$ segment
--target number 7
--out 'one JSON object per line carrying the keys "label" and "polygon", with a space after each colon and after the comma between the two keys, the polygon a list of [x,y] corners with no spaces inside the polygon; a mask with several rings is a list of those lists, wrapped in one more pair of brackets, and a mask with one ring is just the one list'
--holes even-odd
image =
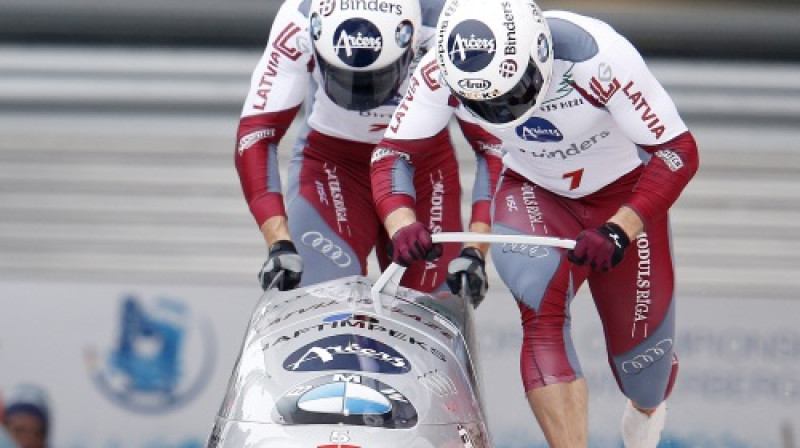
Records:
{"label": "number 7", "polygon": [[570,189],[571,190],[577,189],[579,187],[582,177],[584,170],[582,167],[581,169],[574,171],[565,173],[562,177],[564,179],[571,178]]}

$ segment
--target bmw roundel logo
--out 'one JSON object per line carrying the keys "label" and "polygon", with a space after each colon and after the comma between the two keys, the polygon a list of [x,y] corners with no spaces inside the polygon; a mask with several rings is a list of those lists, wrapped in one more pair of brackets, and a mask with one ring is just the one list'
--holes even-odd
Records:
{"label": "bmw roundel logo", "polygon": [[411,428],[417,424],[418,415],[415,407],[402,391],[374,378],[357,373],[341,372],[323,376],[298,384],[287,391],[277,401],[273,412],[276,421],[281,421],[287,424],[342,424],[399,429]]}
{"label": "bmw roundel logo", "polygon": [[410,43],[413,36],[413,26],[410,21],[404,20],[397,27],[395,36],[397,45],[401,48],[406,48]]}
{"label": "bmw roundel logo", "polygon": [[447,49],[449,59],[458,69],[468,72],[476,72],[482,70],[490,64],[496,53],[496,43],[495,36],[487,25],[477,20],[469,19],[460,23],[453,28],[448,38]]}
{"label": "bmw roundel logo", "polygon": [[546,34],[540,34],[537,40],[537,44],[538,48],[537,50],[537,54],[539,61],[543,63],[547,61],[550,56],[550,52],[548,40]]}
{"label": "bmw roundel logo", "polygon": [[341,23],[334,32],[333,41],[333,48],[340,60],[349,66],[359,68],[367,67],[376,61],[379,57],[383,48],[383,38],[379,30],[373,23],[368,20],[359,18],[351,18]]}
{"label": "bmw roundel logo", "polygon": [[310,19],[310,28],[312,37],[314,40],[318,40],[321,34],[321,20],[318,14],[313,13]]}
{"label": "bmw roundel logo", "polygon": [[384,414],[391,411],[392,406],[388,399],[381,393],[367,386],[361,384],[345,382],[337,382],[318,386],[300,396],[297,403],[298,407],[306,412],[325,413],[337,413],[347,415],[357,415]]}

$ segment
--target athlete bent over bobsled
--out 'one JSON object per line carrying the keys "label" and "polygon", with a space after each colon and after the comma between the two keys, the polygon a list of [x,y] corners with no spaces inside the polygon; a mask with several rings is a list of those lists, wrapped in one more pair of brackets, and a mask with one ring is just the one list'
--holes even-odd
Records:
{"label": "athlete bent over bobsled", "polygon": [[[495,245],[491,255],[498,272],[519,306],[523,335],[519,366],[528,402],[551,448],[588,447],[588,390],[572,339],[570,304],[578,289],[587,282],[603,326],[609,364],[626,401],[621,427],[625,448],[656,448],[665,423],[667,402],[679,367],[675,350],[675,285],[669,211],[699,167],[697,145],[674,104],[632,44],[608,25],[598,20],[565,11],[541,11],[532,0],[447,0],[437,26],[435,50],[423,57],[418,67],[434,66],[424,74],[418,68],[414,75],[437,81],[422,84],[395,114],[376,153],[413,154],[426,151],[428,136],[445,125],[454,112],[465,110],[503,142],[505,170],[494,195],[492,232],[576,238],[575,250],[506,251]],[[373,163],[373,191],[389,235],[412,235],[402,240],[418,259],[430,254],[427,235],[420,235],[412,207],[395,205],[410,199],[385,187],[385,178],[392,174],[394,184],[403,184],[388,159]]]}
{"label": "athlete bent over bobsled", "polygon": [[[422,55],[432,48],[434,25],[443,4],[438,0],[414,0],[395,2],[285,0],[275,18],[265,51],[254,71],[239,123],[234,159],[243,194],[270,251],[258,277],[264,289],[282,271],[281,290],[366,272],[368,255],[374,250],[381,267],[388,265],[387,237],[373,205],[369,178],[371,156],[406,88],[417,88],[409,76]],[[426,153],[397,166],[411,175],[411,184],[398,186],[416,191],[415,211],[428,230],[462,231],[461,192],[456,156],[448,130],[443,128],[429,143]],[[462,131],[474,150],[478,165],[469,229],[488,232],[490,195],[496,183],[502,163],[497,155],[487,149],[496,145],[497,139],[474,124],[461,123]],[[410,267],[403,285],[422,291],[443,290],[449,262],[460,257],[458,245],[444,245],[442,258]],[[303,114],[288,169],[285,205],[276,150],[302,106]]]}

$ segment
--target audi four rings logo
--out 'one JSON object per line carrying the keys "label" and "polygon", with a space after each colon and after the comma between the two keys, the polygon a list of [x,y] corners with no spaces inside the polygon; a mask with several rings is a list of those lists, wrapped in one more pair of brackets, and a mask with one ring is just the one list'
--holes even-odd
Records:
{"label": "audi four rings logo", "polygon": [[637,374],[649,367],[654,363],[658,361],[668,352],[672,349],[673,343],[671,337],[660,341],[652,347],[647,349],[644,353],[640,354],[629,360],[623,361],[621,365],[622,371],[627,374]]}
{"label": "audi four rings logo", "polygon": [[338,267],[343,268],[350,266],[352,264],[352,260],[349,254],[318,231],[310,231],[303,234],[301,240],[305,245],[314,249],[328,258],[332,263]]}

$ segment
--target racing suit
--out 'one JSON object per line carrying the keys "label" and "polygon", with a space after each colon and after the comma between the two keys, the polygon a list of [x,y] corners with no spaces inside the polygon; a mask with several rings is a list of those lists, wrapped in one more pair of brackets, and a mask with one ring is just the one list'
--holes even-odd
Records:
{"label": "racing suit", "polygon": [[[602,225],[622,206],[630,207],[642,220],[646,229],[635,238],[619,265],[607,273],[570,263],[562,249],[514,244],[493,245],[491,253],[498,272],[518,303],[523,327],[520,367],[526,391],[550,384],[569,382],[583,376],[570,334],[570,303],[579,287],[587,280],[603,325],[610,366],[623,393],[644,409],[655,408],[670,392],[678,368],[674,347],[675,325],[674,274],[668,211],[698,168],[697,146],[667,93],[650,72],[636,49],[623,37],[601,21],[566,12],[552,11],[544,13],[553,38],[554,58],[553,78],[541,108],[526,122],[514,128],[487,128],[502,140],[505,169],[494,196],[492,231],[496,233],[534,235],[575,239],[581,231]],[[428,78],[396,112],[377,151],[414,153],[426,147],[425,135],[441,127],[459,106],[436,72],[420,70],[435,61],[433,53],[423,57],[414,76]],[[386,164],[372,167],[375,199],[380,213],[389,213],[406,199],[387,188],[380,189],[381,179],[402,174]]]}
{"label": "racing suit", "polygon": [[[235,163],[245,198],[259,227],[272,216],[287,216],[291,237],[305,265],[300,286],[354,274],[366,275],[368,255],[374,247],[381,267],[389,263],[386,248],[389,241],[372,201],[369,177],[371,151],[382,136],[400,99],[400,94],[375,109],[360,111],[348,110],[335,104],[319,86],[320,74],[314,58],[308,26],[309,1],[287,0],[276,15],[265,51],[253,73],[249,92],[243,107],[238,128]],[[461,195],[455,151],[447,129],[442,129],[426,149],[426,164],[408,178],[417,191],[416,212],[432,231],[461,231]],[[425,265],[409,268],[403,278],[402,285],[425,292],[443,288],[449,260],[458,255],[458,247],[447,246],[442,258]],[[302,107],[304,114],[288,170],[287,204],[285,208],[277,158],[278,144]],[[439,0],[421,0],[422,26],[416,60],[412,63],[411,71],[433,41],[433,31],[441,6]],[[483,169],[476,180],[476,202],[471,222],[489,222],[490,185]],[[464,126],[465,136],[473,143],[480,166],[485,166],[487,155],[482,146],[497,139],[475,126]],[[409,84],[409,73],[398,91],[403,92]],[[354,7],[368,7],[369,3],[363,3],[353,2]]]}

